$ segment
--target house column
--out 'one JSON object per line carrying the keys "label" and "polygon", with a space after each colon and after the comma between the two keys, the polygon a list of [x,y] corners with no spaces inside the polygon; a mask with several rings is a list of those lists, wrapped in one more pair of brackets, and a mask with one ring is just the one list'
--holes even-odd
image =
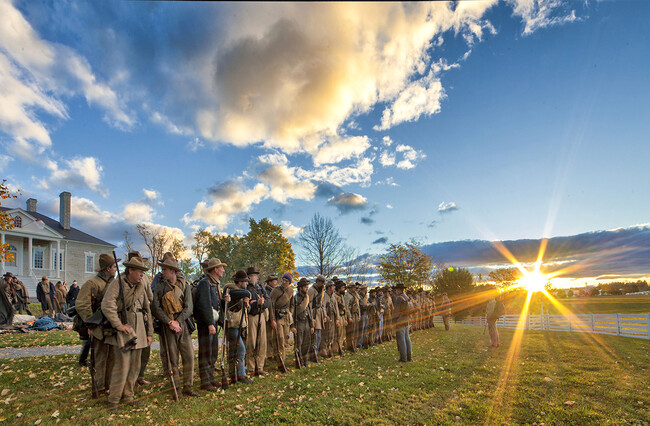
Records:
{"label": "house column", "polygon": [[28,237],[28,276],[32,277],[33,273],[32,269],[33,263],[33,244],[32,246],[33,241],[32,237]]}

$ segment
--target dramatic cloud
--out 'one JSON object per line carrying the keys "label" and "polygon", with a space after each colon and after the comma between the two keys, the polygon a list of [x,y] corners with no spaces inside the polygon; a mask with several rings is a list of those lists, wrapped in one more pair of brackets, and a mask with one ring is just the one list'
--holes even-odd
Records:
{"label": "dramatic cloud", "polygon": [[292,225],[291,222],[287,221],[281,221],[281,224],[283,229],[283,233],[286,238],[291,239],[296,237],[301,233],[303,232],[303,228]]}
{"label": "dramatic cloud", "polygon": [[372,244],[386,244],[388,240],[388,238],[386,237],[382,237],[373,241]]}
{"label": "dramatic cloud", "polygon": [[459,209],[457,207],[454,202],[441,202],[439,206],[438,207],[438,212],[441,214],[448,213]]}
{"label": "dramatic cloud", "polygon": [[343,192],[341,188],[337,186],[327,182],[322,182],[318,184],[315,194],[316,197],[326,198],[330,198]]}
{"label": "dramatic cloud", "polygon": [[309,181],[303,181],[296,177],[296,168],[291,168],[284,165],[276,165],[263,170],[258,176],[259,180],[270,188],[270,197],[274,200],[283,204],[287,203],[288,199],[294,199],[311,200],[314,196],[317,186]]}
{"label": "dramatic cloud", "polygon": [[343,193],[333,197],[328,200],[328,204],[333,206],[337,208],[340,213],[344,214],[349,213],[353,211],[362,210],[366,208],[367,204],[367,199],[359,194],[351,193]]}
{"label": "dramatic cloud", "polygon": [[103,168],[95,157],[78,157],[71,160],[64,160],[65,167],[61,169],[55,161],[50,160],[46,162],[46,168],[51,171],[50,177],[39,181],[39,185],[45,190],[49,189],[53,186],[57,186],[61,189],[67,189],[71,187],[81,188],[86,187],[98,193],[104,197],[108,197],[108,190],[102,186],[101,180]]}

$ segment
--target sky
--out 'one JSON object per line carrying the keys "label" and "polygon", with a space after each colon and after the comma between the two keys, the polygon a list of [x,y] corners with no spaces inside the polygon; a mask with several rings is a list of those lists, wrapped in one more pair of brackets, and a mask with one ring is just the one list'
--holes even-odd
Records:
{"label": "sky", "polygon": [[315,213],[331,218],[348,244],[362,253],[382,254],[390,244],[414,240],[424,245],[463,240],[512,240],[573,235],[628,227],[649,228],[650,182],[647,171],[650,133],[650,30],[647,25],[650,1],[599,1],[523,0],[401,4],[287,3],[84,2],[76,1],[37,2],[0,0],[0,174],[21,197],[2,204],[24,208],[26,198],[38,198],[38,211],[58,218],[59,192],[72,192],[72,226],[118,245],[140,222],[164,228],[191,244],[193,232],[202,227],[217,233],[247,233],[249,218],[268,218],[282,227],[301,260],[296,238]]}

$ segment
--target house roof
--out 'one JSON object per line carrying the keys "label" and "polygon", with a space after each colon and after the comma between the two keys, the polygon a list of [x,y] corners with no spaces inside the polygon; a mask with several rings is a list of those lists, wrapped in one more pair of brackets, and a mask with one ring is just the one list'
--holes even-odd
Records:
{"label": "house roof", "polygon": [[0,211],[20,210],[36,219],[40,219],[47,226],[64,236],[65,239],[72,241],[76,241],[85,243],[89,243],[114,247],[116,246],[72,227],[68,230],[66,230],[60,225],[59,221],[53,219],[38,212],[28,212],[19,208],[12,208],[0,207]]}

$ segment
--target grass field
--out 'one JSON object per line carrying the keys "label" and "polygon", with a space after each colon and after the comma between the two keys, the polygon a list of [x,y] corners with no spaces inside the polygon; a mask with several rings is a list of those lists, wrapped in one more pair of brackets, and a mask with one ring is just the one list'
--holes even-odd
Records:
{"label": "grass field", "polygon": [[224,393],[210,394],[201,391],[201,398],[185,398],[173,403],[165,381],[160,377],[160,360],[157,353],[153,353],[147,374],[154,384],[138,390],[136,396],[142,402],[136,407],[125,407],[117,414],[108,414],[103,401],[89,400],[89,378],[87,370],[78,370],[75,356],[58,356],[0,361],[0,387],[1,391],[0,420],[10,423],[23,422],[27,424],[60,422],[80,424],[116,422],[120,424],[143,423],[196,423],[265,424],[281,422],[311,424],[483,424],[540,424],[641,424],[650,421],[650,354],[647,341],[617,337],[562,333],[528,332],[524,334],[519,355],[513,363],[507,381],[502,380],[513,331],[501,329],[502,343],[501,348],[487,350],[488,339],[479,326],[453,325],[452,331],[445,333],[440,327],[412,334],[414,362],[406,364],[394,362],[397,355],[395,343],[391,342],[277,377],[268,376],[251,385],[237,385]]}
{"label": "grass field", "polygon": [[[650,296],[596,296],[592,297],[576,297],[556,299],[560,304],[574,314],[605,313],[613,313],[634,314],[641,313],[645,314],[650,313]],[[541,303],[543,300],[544,312],[548,311],[552,315],[561,313],[557,306],[551,303],[545,296],[540,293],[536,293],[531,300],[530,309],[530,313],[536,315],[540,313]],[[521,310],[523,306],[525,298],[525,292],[513,298],[507,300],[506,307],[508,314],[518,314]]]}

